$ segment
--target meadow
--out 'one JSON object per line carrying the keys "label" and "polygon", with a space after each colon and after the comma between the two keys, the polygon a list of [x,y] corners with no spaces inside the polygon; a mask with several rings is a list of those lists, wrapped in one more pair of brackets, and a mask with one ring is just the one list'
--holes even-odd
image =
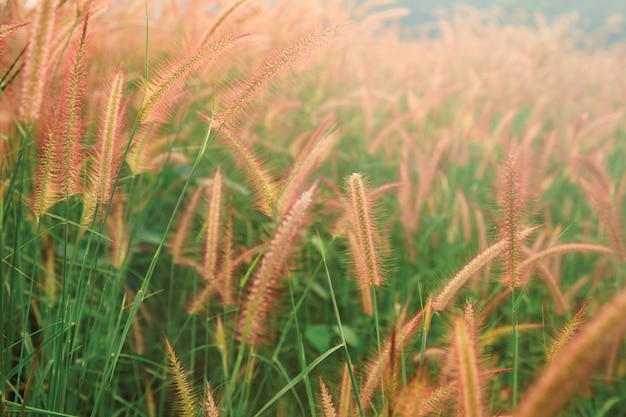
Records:
{"label": "meadow", "polygon": [[624,237],[626,190],[626,45],[602,45],[603,33],[582,33],[571,16],[548,22],[538,14],[526,23],[502,25],[500,12],[458,7],[421,29],[421,36],[407,36],[398,22],[409,10],[373,0],[359,6],[340,0],[130,1],[82,0],[2,1],[0,10],[0,416],[173,416],[626,416],[626,244]]}

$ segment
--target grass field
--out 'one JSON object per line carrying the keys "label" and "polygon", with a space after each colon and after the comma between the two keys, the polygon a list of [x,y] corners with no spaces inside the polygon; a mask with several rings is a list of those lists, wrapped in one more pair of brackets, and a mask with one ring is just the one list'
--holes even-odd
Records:
{"label": "grass field", "polygon": [[0,416],[465,416],[626,416],[626,244],[624,237],[626,190],[626,46],[617,43],[601,49],[568,20],[501,26],[495,14],[462,7],[437,23],[437,37],[407,38],[397,23],[406,9],[382,9],[373,1],[352,9],[339,0],[259,1],[140,1],[40,0],[33,9],[18,0],[0,1]]}

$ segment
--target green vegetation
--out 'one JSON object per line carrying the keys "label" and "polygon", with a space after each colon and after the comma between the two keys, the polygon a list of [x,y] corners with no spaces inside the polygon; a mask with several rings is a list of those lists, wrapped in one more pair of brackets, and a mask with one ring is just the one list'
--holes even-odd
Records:
{"label": "green vegetation", "polygon": [[261,2],[250,0],[207,2],[79,1],[40,0],[33,8],[14,0],[0,5],[0,416],[413,416],[442,415],[591,416],[626,415],[626,281],[624,228],[626,195],[625,45],[588,49],[576,41],[574,25],[563,21],[541,27],[499,24],[499,14],[467,8],[436,23],[441,36],[406,38],[397,22],[403,11],[380,11],[378,1],[350,9],[341,1]]}

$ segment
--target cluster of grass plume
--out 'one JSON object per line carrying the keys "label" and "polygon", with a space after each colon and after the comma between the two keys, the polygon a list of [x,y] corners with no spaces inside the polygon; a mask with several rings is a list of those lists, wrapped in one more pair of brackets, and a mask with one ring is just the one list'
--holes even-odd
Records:
{"label": "cluster of grass plume", "polygon": [[263,416],[594,415],[626,415],[625,286],[626,125],[624,121],[624,44],[587,49],[571,18],[548,24],[538,16],[526,25],[500,25],[499,12],[459,8],[409,37],[397,22],[408,10],[372,0],[357,6],[338,0],[264,2],[257,0],[162,2],[95,0],[20,2],[0,1],[0,416]]}

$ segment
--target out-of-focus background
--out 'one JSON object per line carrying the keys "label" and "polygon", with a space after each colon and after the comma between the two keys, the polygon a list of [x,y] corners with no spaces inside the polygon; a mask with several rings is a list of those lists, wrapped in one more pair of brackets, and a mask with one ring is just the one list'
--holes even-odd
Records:
{"label": "out-of-focus background", "polygon": [[[606,43],[611,44],[618,41],[626,40],[626,32],[624,22],[626,14],[626,0],[466,0],[462,2],[455,0],[440,0],[434,1],[414,0],[380,1],[382,7],[405,7],[411,10],[411,14],[403,18],[402,22],[409,32],[416,27],[433,22],[443,13],[448,13],[455,8],[467,5],[483,9],[491,9],[496,8],[502,10],[502,20],[507,23],[516,22],[527,24],[537,24],[537,14],[542,15],[548,23],[564,16],[577,20],[577,25],[585,35],[600,35]],[[368,0],[356,0],[361,5]]]}

